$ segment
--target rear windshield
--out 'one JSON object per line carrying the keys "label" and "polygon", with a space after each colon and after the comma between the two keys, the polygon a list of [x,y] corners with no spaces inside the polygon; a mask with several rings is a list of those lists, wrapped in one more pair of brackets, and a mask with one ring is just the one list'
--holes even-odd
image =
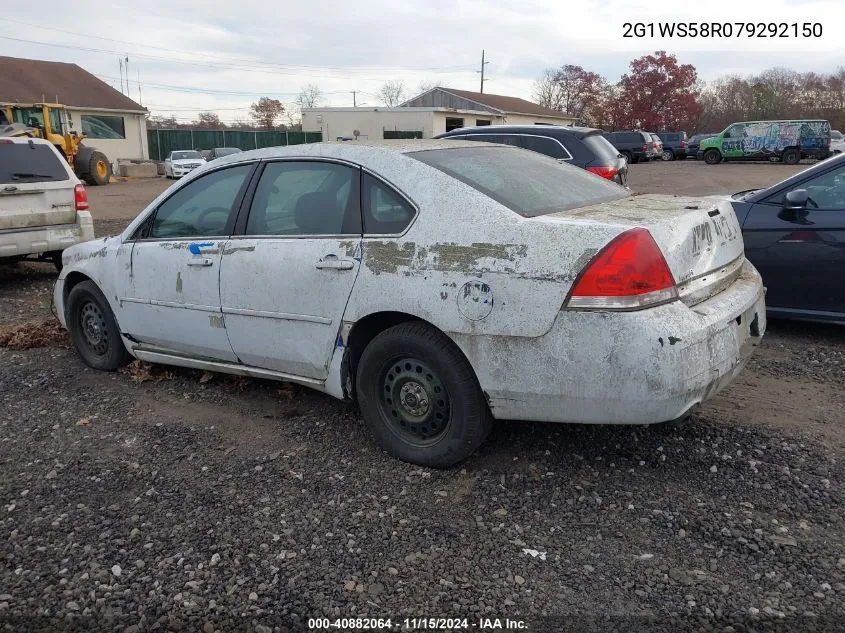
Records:
{"label": "rear windshield", "polygon": [[525,217],[533,217],[583,207],[629,196],[628,191],[619,185],[574,166],[561,163],[545,155],[509,147],[460,148],[414,152],[408,155],[461,181]]}
{"label": "rear windshield", "polygon": [[10,184],[69,180],[70,176],[61,159],[51,147],[43,144],[31,143],[0,143],[0,184]]}
{"label": "rear windshield", "polygon": [[202,158],[198,151],[174,151],[172,154],[172,160],[197,159]]}
{"label": "rear windshield", "polygon": [[599,132],[582,137],[582,141],[595,156],[605,162],[615,162],[619,156],[618,150],[604,137]]}

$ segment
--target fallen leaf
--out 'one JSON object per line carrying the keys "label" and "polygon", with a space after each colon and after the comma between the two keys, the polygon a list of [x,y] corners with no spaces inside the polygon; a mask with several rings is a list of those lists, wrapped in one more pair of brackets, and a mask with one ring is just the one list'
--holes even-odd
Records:
{"label": "fallen leaf", "polygon": [[280,386],[278,392],[281,396],[287,399],[292,399],[295,395],[295,387],[292,383],[283,382]]}
{"label": "fallen leaf", "polygon": [[201,384],[205,384],[212,380],[215,376],[216,375],[212,372],[208,371],[204,371],[199,380],[200,385]]}
{"label": "fallen leaf", "polygon": [[86,417],[79,419],[76,423],[76,425],[86,425],[90,424],[90,419]]}

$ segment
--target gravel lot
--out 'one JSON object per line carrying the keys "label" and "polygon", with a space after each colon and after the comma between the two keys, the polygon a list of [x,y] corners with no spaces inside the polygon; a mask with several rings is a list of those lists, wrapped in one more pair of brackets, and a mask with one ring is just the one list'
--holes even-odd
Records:
{"label": "gravel lot", "polygon": [[[470,631],[485,617],[525,621],[531,631],[605,630],[842,631],[845,596],[845,328],[772,322],[764,342],[737,382],[679,427],[626,428],[500,423],[480,453],[454,471],[435,471],[399,463],[377,450],[353,408],[306,390],[276,383],[144,366],[109,375],[85,369],[61,335],[46,347],[24,350],[0,348],[0,530],[4,535],[0,576],[0,631],[304,631],[313,617],[419,618],[467,618]],[[715,193],[771,184],[796,171],[783,165],[704,165],[678,162],[631,166],[631,187],[638,191]],[[0,267],[0,326],[50,318],[49,293],[55,274],[48,265]],[[89,189],[98,235],[117,231],[169,182],[153,179]],[[624,625],[601,620],[629,616]]]}

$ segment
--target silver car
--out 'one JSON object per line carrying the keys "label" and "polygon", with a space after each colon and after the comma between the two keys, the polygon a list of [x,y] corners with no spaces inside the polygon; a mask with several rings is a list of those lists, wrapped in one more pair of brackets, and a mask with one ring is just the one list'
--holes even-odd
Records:
{"label": "silver car", "polygon": [[493,418],[583,423],[649,424],[677,419],[730,383],[766,330],[764,294],[760,277],[744,256],[741,232],[730,203],[670,196],[633,195],[613,182],[548,157],[514,147],[456,140],[420,140],[373,143],[327,143],[269,148],[235,154],[205,165],[160,195],[120,235],[69,248],[53,299],[83,361],[95,368],[112,371],[134,356],[145,361],[289,381],[357,402],[374,436],[386,450],[402,460],[441,467],[451,466],[473,453],[488,435]]}

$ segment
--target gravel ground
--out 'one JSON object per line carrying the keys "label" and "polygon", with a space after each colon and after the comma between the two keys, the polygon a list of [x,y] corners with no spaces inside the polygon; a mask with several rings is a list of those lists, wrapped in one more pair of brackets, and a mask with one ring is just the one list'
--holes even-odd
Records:
{"label": "gravel ground", "polygon": [[[845,328],[772,322],[760,348],[738,380],[679,427],[589,427],[501,422],[478,454],[454,471],[435,471],[397,462],[378,450],[353,408],[307,390],[276,383],[144,366],[109,375],[86,369],[63,340],[32,350],[0,349],[0,533],[4,534],[0,575],[0,631],[226,631],[305,631],[311,617],[413,618],[436,617],[467,618],[468,630],[481,630],[482,617],[525,621],[531,631],[601,630],[842,631],[845,594]],[[48,265],[0,267],[0,326],[49,317],[49,290],[56,275]],[[126,219],[97,218],[97,235],[119,230]],[[679,163],[644,165],[645,169],[675,168]]]}

